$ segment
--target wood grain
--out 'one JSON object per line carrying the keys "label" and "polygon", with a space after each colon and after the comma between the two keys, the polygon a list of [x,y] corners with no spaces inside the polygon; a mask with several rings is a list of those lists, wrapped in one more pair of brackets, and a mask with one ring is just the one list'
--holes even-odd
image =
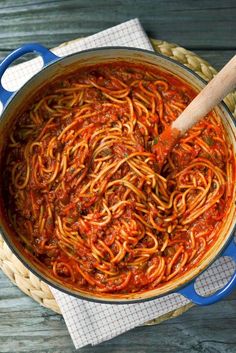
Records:
{"label": "wood grain", "polygon": [[[180,317],[164,322],[157,326],[140,327],[126,333],[110,341],[105,342],[95,347],[85,347],[78,352],[82,353],[134,353],[170,353],[174,352],[203,353],[234,353],[236,345],[236,335],[235,333],[236,321],[235,309],[236,305],[236,297],[234,293],[222,303],[207,307],[194,307]],[[62,317],[45,308],[41,307],[30,298],[26,296],[16,287],[0,272],[0,353],[11,353],[15,352],[20,353],[71,353],[76,352],[74,348]]]}
{"label": "wood grain", "polygon": [[[230,93],[233,91],[236,86],[236,54],[233,57],[201,91],[188,105],[171,125],[173,129],[177,129],[182,135],[196,124],[203,118],[217,105]],[[161,134],[160,139],[163,138]]]}
{"label": "wood grain", "polygon": [[2,0],[0,8],[0,49],[12,49],[24,43],[33,41],[40,42],[48,47],[57,45],[65,40],[69,40],[88,35],[102,30],[134,17],[139,17],[145,29],[150,36],[173,42],[177,42],[182,46],[192,49],[235,49],[236,37],[235,24],[236,2],[232,0],[203,0],[199,1],[191,0],[180,1],[172,0],[161,0],[157,1],[149,0],[115,0],[111,1],[103,0],[88,1],[78,0],[57,1],[29,0],[20,1],[10,0]]}
{"label": "wood grain", "polygon": [[[26,0],[0,0],[0,60],[4,57],[13,49],[27,42],[39,42],[48,47],[54,47],[63,42],[95,33],[134,17],[139,17],[146,31],[151,37],[178,43],[180,45],[194,51],[212,64],[215,68],[220,69],[236,52],[236,32],[235,28],[236,8],[236,0],[203,0],[199,1],[189,0],[135,0],[95,0],[91,1],[73,0],[64,1]],[[83,353],[183,353],[236,353],[236,291],[231,296],[220,303],[207,307],[195,307],[179,317],[163,323],[157,326],[136,328],[112,340],[101,344],[95,347],[85,347],[78,352]],[[38,305],[31,298],[27,297],[0,272],[0,353],[72,353],[76,352],[62,317]]]}

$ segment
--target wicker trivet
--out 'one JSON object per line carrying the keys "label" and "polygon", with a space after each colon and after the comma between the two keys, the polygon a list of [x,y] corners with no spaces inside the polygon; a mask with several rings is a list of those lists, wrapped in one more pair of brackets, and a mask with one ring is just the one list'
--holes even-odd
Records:
{"label": "wicker trivet", "polygon": [[[25,267],[16,257],[11,251],[0,235],[0,267],[13,283],[19,287],[25,294],[31,297],[42,305],[58,313],[61,313],[59,308],[47,284],[40,280]],[[155,50],[160,53],[170,57],[178,61],[193,70],[206,80],[210,80],[214,75],[216,71],[209,63],[192,52],[180,47],[175,44],[166,42],[165,41],[150,39],[153,45]],[[148,322],[147,324],[157,324],[163,321],[180,315],[190,308],[193,304],[188,304],[176,310],[172,311],[153,320]],[[229,95],[225,101],[236,118],[236,93]]]}

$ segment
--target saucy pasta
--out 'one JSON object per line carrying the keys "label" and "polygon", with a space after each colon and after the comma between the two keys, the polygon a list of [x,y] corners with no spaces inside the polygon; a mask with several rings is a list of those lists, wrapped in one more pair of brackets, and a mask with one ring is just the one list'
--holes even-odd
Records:
{"label": "saucy pasta", "polygon": [[220,119],[213,111],[184,135],[166,158],[161,170],[158,162],[161,156],[156,156],[155,149],[160,133],[174,121],[197,93],[189,86],[170,74],[152,67],[124,62],[118,62],[90,66],[67,77],[58,78],[44,90],[43,94],[28,104],[27,108],[17,119],[11,131],[5,155],[4,194],[7,215],[17,237],[28,253],[36,258],[43,268],[55,277],[79,290],[95,293],[137,293],[157,288],[182,275],[198,264],[217,238],[232,200],[232,190],[235,177],[235,162],[233,152]]}

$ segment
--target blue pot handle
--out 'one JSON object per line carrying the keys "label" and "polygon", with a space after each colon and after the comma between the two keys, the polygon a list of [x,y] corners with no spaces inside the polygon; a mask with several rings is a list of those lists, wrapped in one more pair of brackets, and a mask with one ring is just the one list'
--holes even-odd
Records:
{"label": "blue pot handle", "polygon": [[5,106],[7,102],[14,93],[4,89],[1,83],[1,80],[4,73],[9,66],[10,64],[23,55],[28,53],[33,52],[37,53],[42,57],[44,66],[59,59],[59,57],[54,54],[49,50],[41,45],[36,43],[30,43],[32,44],[27,44],[17,49],[11,53],[1,62],[0,67],[0,100],[3,105],[3,107]]}
{"label": "blue pot handle", "polygon": [[[207,305],[212,304],[222,299],[231,293],[236,286],[236,271],[235,269],[234,273],[227,284],[221,289],[217,291],[213,294],[207,297],[199,295],[194,288],[195,280],[194,280],[189,284],[178,291],[178,293],[179,293],[196,304],[201,305]],[[236,264],[236,246],[235,242],[233,238],[227,247],[223,252],[221,256],[227,256],[231,257],[234,261]]]}

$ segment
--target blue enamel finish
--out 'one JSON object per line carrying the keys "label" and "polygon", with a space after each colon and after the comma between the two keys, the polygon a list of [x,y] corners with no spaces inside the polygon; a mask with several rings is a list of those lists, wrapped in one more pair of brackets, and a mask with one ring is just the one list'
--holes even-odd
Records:
{"label": "blue enamel finish", "polygon": [[[227,284],[221,289],[217,291],[213,294],[209,296],[205,297],[198,294],[197,293],[194,286],[195,285],[195,281],[196,279],[191,282],[183,288],[178,291],[178,293],[183,295],[185,297],[190,300],[194,303],[200,305],[207,305],[212,304],[222,299],[230,294],[236,287],[236,271],[235,269],[234,273]],[[236,246],[235,242],[233,238],[227,247],[224,251],[221,256],[227,256],[232,258],[236,265]]]}
{"label": "blue enamel finish", "polygon": [[[27,44],[17,49],[10,54],[1,62],[0,67],[0,102],[5,106],[10,98],[14,95],[15,92],[11,92],[4,89],[1,84],[1,80],[4,73],[11,63],[23,55],[27,53],[34,52],[38,53],[43,59],[44,67],[56,61],[60,58],[44,47],[39,44],[33,43],[31,44]],[[193,302],[194,303],[200,305],[207,305],[212,304],[222,299],[231,293],[236,287],[236,269],[234,273],[229,281],[224,287],[208,297],[204,297],[198,294],[195,290],[194,286],[196,278],[183,287],[179,290],[177,292]],[[236,264],[236,245],[233,238],[221,255],[222,256],[227,256],[231,257]],[[98,48],[95,50],[103,50],[103,48]],[[135,49],[140,51],[145,52],[145,50]],[[164,58],[167,60],[171,61],[171,59]],[[44,278],[45,282],[48,281]],[[131,49],[130,47],[125,49]],[[163,56],[160,53],[159,56]],[[32,270],[29,265],[29,269]],[[52,285],[50,282],[47,283]],[[88,52],[88,50],[83,52]],[[185,67],[186,71],[188,69]],[[28,264],[24,263],[26,266]],[[95,300],[91,299],[93,301],[97,301]]]}
{"label": "blue enamel finish", "polygon": [[0,100],[4,107],[10,98],[14,93],[4,89],[1,83],[1,80],[4,73],[7,69],[15,60],[28,53],[33,52],[37,53],[42,57],[44,66],[46,66],[52,62],[53,62],[59,59],[59,57],[52,53],[52,52],[41,45],[36,43],[30,43],[32,44],[27,44],[17,49],[11,53],[1,62],[0,67]]}

